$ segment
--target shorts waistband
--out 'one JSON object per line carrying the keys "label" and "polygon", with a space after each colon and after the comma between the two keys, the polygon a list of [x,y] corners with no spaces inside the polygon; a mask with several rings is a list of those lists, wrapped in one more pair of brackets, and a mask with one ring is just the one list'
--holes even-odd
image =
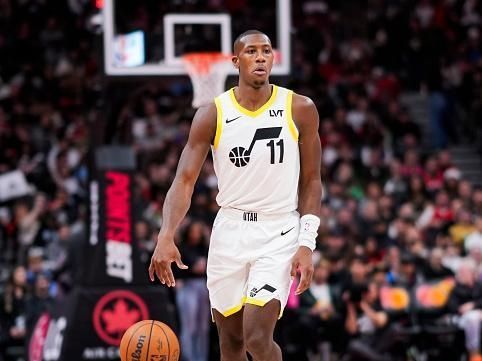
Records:
{"label": "shorts waistband", "polygon": [[253,211],[247,211],[231,208],[221,208],[219,211],[222,215],[234,220],[250,222],[268,221],[273,220],[278,220],[283,218],[293,213],[294,212],[274,213],[265,213]]}

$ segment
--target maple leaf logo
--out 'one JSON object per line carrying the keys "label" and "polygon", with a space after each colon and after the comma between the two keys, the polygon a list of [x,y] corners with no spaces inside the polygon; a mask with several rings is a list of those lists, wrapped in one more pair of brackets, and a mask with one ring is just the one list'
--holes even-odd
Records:
{"label": "maple leaf logo", "polygon": [[107,309],[102,312],[101,316],[106,325],[105,331],[109,333],[114,334],[123,332],[126,330],[137,321],[140,319],[140,312],[135,309],[129,309],[128,304],[125,299],[119,299],[115,302],[112,310]]}
{"label": "maple leaf logo", "polygon": [[97,302],[94,308],[92,318],[94,329],[99,337],[105,342],[110,345],[119,346],[123,333],[132,325],[141,320],[145,320],[149,319],[149,312],[146,304],[142,298],[134,292],[126,290],[113,290],[102,296]]}

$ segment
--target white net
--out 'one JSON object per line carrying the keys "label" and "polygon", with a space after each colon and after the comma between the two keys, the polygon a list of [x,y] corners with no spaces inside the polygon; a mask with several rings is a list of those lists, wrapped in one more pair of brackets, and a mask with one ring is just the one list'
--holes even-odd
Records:
{"label": "white net", "polygon": [[208,52],[204,53],[190,53],[183,56],[183,62],[190,77],[193,85],[193,96],[192,107],[197,108],[213,101],[215,97],[224,92],[225,83],[231,64],[231,56],[221,53]]}

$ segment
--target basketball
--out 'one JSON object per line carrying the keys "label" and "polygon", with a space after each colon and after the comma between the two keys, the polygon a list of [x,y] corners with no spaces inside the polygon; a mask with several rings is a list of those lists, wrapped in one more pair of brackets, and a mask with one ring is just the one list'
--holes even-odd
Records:
{"label": "basketball", "polygon": [[249,162],[250,158],[250,154],[248,154],[248,150],[243,147],[236,147],[230,150],[229,157],[230,161],[237,167],[242,167],[246,166]]}
{"label": "basketball", "polygon": [[180,347],[177,336],[169,326],[159,321],[153,320],[143,320],[131,326],[124,334],[121,340],[120,347],[120,356],[122,361],[158,360],[169,361],[179,361]]}

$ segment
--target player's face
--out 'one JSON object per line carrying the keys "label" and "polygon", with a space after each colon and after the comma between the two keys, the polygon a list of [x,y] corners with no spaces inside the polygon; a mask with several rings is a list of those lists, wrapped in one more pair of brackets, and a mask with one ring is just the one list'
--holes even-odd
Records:
{"label": "player's face", "polygon": [[246,35],[242,40],[242,42],[237,55],[233,57],[234,66],[239,70],[241,78],[249,84],[255,87],[260,87],[267,83],[272,68],[274,56],[270,40],[267,36],[260,34]]}

